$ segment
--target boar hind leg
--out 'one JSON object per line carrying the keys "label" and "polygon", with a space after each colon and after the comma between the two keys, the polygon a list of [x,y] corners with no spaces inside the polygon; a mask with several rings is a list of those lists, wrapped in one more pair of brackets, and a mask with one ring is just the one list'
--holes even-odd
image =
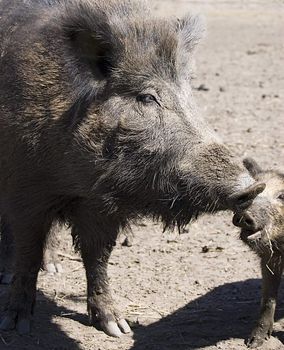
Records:
{"label": "boar hind leg", "polygon": [[0,225],[0,284],[8,284],[12,283],[13,273],[13,237],[7,218],[2,215]]}
{"label": "boar hind leg", "polygon": [[59,274],[63,272],[63,268],[60,261],[58,254],[58,252],[60,245],[60,235],[61,227],[59,223],[54,223],[52,226],[46,246],[46,248],[44,256],[43,269],[49,273],[52,274]]}
{"label": "boar hind leg", "polygon": [[25,222],[22,224],[11,225],[13,231],[15,247],[15,271],[13,280],[10,289],[9,300],[0,323],[0,330],[8,330],[16,328],[19,334],[26,334],[30,332],[32,315],[35,302],[37,276],[42,262],[44,243],[46,235],[49,231],[50,225],[35,223],[29,225]]}
{"label": "boar hind leg", "polygon": [[269,338],[273,330],[274,316],[276,304],[277,295],[280,283],[283,270],[283,265],[282,258],[278,256],[279,257],[273,257],[270,261],[268,266],[267,263],[267,259],[262,259],[261,263],[263,280],[262,291],[262,298],[260,315],[257,324],[250,337],[248,341],[248,346],[251,348],[258,348],[263,344],[265,340]]}
{"label": "boar hind leg", "polygon": [[86,217],[80,217],[80,224],[74,225],[72,234],[79,243],[83,261],[85,267],[87,280],[87,299],[89,319],[91,324],[100,328],[107,334],[115,337],[119,337],[124,333],[128,333],[131,331],[126,321],[120,315],[117,309],[115,308],[110,289],[107,271],[108,260],[115,244],[118,232],[118,226],[106,221],[102,222],[90,222],[90,216]]}

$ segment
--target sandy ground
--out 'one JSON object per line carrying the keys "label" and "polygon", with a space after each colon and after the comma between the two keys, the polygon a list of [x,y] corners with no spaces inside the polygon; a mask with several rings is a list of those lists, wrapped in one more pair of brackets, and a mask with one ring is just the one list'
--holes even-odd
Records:
{"label": "sandy ground", "polygon": [[[116,340],[89,326],[86,313],[85,277],[81,262],[62,257],[62,261],[65,271],[61,276],[51,276],[44,273],[40,274],[38,286],[38,299],[32,336],[19,337],[14,333],[0,332],[0,349],[97,350],[211,350],[215,349],[234,350],[245,349],[244,340],[252,329],[259,305],[261,284],[259,264],[255,255],[238,240],[238,230],[232,226],[230,212],[212,217],[206,216],[191,225],[187,234],[163,233],[160,226],[149,222],[134,228],[135,238],[133,247],[127,248],[118,243],[111,260],[110,273],[115,298],[133,327],[133,334]],[[157,11],[163,15],[182,14],[190,10],[203,13],[207,19],[208,33],[197,54],[197,79],[193,80],[196,89],[202,84],[209,90],[195,92],[201,111],[233,151],[240,157],[253,156],[265,166],[284,168],[284,128],[283,124],[284,74],[284,5],[283,1],[246,0],[217,1],[153,0]],[[284,349],[284,302],[282,290],[277,311],[274,336],[263,349]],[[74,255],[69,238],[66,233],[66,241],[62,251],[66,254]],[[7,287],[0,286],[1,305],[6,299]]]}

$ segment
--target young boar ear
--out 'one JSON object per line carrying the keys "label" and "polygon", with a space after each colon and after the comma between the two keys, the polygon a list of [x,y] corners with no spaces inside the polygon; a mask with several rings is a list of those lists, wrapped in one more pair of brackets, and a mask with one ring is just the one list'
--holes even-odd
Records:
{"label": "young boar ear", "polygon": [[248,170],[252,177],[255,177],[262,172],[264,171],[262,169],[255,160],[251,158],[245,158],[243,161],[243,163],[246,169]]}
{"label": "young boar ear", "polygon": [[178,20],[177,27],[180,43],[188,52],[192,52],[201,39],[204,37],[206,31],[205,20],[203,16],[197,15],[188,15]]}

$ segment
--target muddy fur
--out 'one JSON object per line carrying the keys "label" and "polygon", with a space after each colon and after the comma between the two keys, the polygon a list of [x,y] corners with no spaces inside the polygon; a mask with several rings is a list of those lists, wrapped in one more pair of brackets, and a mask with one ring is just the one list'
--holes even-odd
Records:
{"label": "muddy fur", "polygon": [[258,255],[261,259],[261,265],[263,280],[261,310],[257,325],[253,331],[248,341],[249,346],[255,348],[259,347],[271,334],[273,330],[274,316],[276,304],[276,300],[280,282],[283,273],[284,263],[283,259],[284,255],[284,174],[275,170],[264,170],[252,159],[245,159],[244,164],[256,181],[265,183],[267,188],[256,198],[254,202],[249,208],[235,216],[234,221],[238,222],[238,226],[242,227],[241,234],[241,239],[251,247]]}
{"label": "muddy fur", "polygon": [[[253,180],[198,114],[193,98],[190,85],[191,63],[194,49],[202,34],[202,25],[197,17],[167,20],[154,18],[147,3],[127,0],[119,1],[57,0],[44,1],[0,0],[0,212],[7,218],[15,239],[15,276],[7,312],[0,326],[3,330],[17,326],[19,333],[28,333],[30,316],[33,308],[37,273],[40,267],[46,238],[54,221],[67,222],[72,228],[73,237],[82,254],[88,282],[88,306],[91,322],[99,321],[107,334],[120,336],[119,326],[123,332],[129,331],[112,305],[106,270],[107,262],[118,233],[136,218],[147,216],[162,220],[165,227],[183,227],[200,213],[236,208],[241,202],[232,200],[232,195],[252,184]],[[250,203],[253,197],[248,193],[241,197],[242,204]]]}

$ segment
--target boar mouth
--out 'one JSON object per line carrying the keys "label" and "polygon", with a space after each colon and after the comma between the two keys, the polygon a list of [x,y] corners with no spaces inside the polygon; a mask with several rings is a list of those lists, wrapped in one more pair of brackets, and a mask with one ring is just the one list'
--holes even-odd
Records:
{"label": "boar mouth", "polygon": [[262,230],[260,229],[254,230],[242,229],[240,235],[241,240],[247,243],[252,242],[260,241],[261,240],[263,235],[262,234]]}
{"label": "boar mouth", "polygon": [[256,230],[244,230],[244,228],[241,232],[241,238],[243,241],[250,242],[260,241],[262,238],[262,231],[260,230],[254,231]]}
{"label": "boar mouth", "polygon": [[255,231],[251,230],[242,229],[240,235],[241,240],[245,243],[249,245],[253,250],[257,251],[260,255],[266,254],[270,254],[270,256],[277,252],[282,254],[283,250],[281,243],[276,240],[273,239],[269,233],[267,229],[263,228],[264,229],[254,230]]}

